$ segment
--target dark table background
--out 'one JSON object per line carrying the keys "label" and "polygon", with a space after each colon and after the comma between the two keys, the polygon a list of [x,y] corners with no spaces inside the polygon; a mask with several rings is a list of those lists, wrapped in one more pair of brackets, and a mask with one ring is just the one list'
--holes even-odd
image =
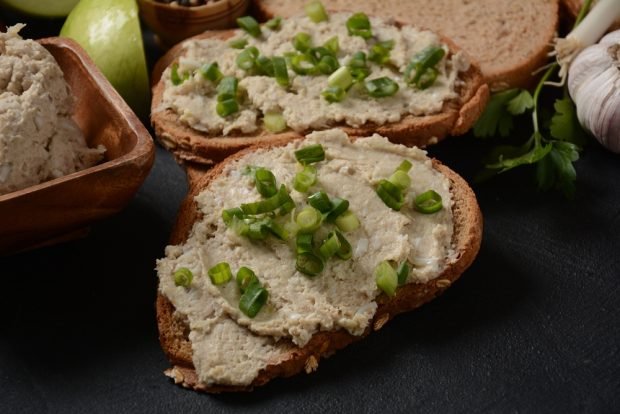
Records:
{"label": "dark table background", "polygon": [[[314,374],[276,380],[248,394],[203,395],[177,387],[161,373],[169,366],[158,344],[154,305],[156,290],[155,260],[162,256],[179,205],[187,190],[184,173],[167,152],[158,147],[154,168],[135,198],[123,212],[93,226],[88,238],[0,259],[0,413],[100,413],[237,412],[620,412],[620,156],[607,152],[593,141],[577,164],[578,188],[575,200],[568,201],[556,193],[537,193],[527,171],[510,173],[487,184],[474,186],[485,220],[484,238],[478,259],[459,281],[441,297],[412,313],[400,316],[377,333],[325,360]],[[429,151],[470,180],[478,169],[479,149],[472,136],[449,139]],[[26,30],[27,37],[57,34],[60,22],[34,21]],[[158,56],[151,37],[146,36],[150,63]],[[17,18],[0,11],[0,19],[10,23]]]}

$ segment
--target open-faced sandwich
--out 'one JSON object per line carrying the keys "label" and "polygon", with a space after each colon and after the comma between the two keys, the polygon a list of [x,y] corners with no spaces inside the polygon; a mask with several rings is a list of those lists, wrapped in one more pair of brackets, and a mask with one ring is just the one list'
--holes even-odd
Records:
{"label": "open-faced sandwich", "polygon": [[449,41],[434,33],[385,19],[369,17],[362,13],[326,13],[319,3],[314,3],[315,8],[304,15],[283,19],[275,19],[260,25],[251,17],[240,18],[239,23],[243,29],[205,33],[180,44],[163,57],[155,71],[151,119],[159,140],[179,158],[198,163],[211,164],[249,145],[287,141],[313,131],[339,127],[354,136],[364,136],[377,132],[394,142],[423,146],[446,137],[465,133],[480,115],[488,98],[488,89],[477,66]]}
{"label": "open-faced sandwich", "polygon": [[251,147],[230,157],[191,183],[190,193],[180,209],[178,220],[164,258],[156,263],[159,280],[157,311],[161,343],[173,367],[166,373],[183,386],[211,392],[246,390],[265,383],[273,378],[316,369],[320,359],[382,327],[390,318],[428,302],[452,284],[474,260],[481,242],[482,219],[474,194],[463,179],[439,162],[429,159],[423,150],[395,144],[378,135],[353,139],[336,129],[313,133],[284,145]]}

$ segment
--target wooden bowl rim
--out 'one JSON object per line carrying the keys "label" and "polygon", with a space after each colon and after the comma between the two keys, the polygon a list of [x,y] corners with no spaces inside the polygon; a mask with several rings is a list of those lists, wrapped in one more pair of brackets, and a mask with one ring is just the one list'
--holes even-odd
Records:
{"label": "wooden bowl rim", "polygon": [[0,202],[11,200],[67,182],[74,181],[86,176],[96,174],[101,171],[113,168],[127,164],[135,160],[152,158],[145,166],[149,171],[152,166],[155,150],[153,140],[149,132],[123,99],[105,77],[85,51],[78,43],[71,39],[58,37],[51,37],[37,40],[46,49],[48,45],[55,46],[65,49],[76,56],[78,61],[86,70],[87,75],[93,79],[103,98],[109,101],[125,122],[129,130],[137,137],[134,147],[124,155],[76,172],[15,191],[0,196]]}
{"label": "wooden bowl rim", "polygon": [[149,6],[154,8],[168,11],[173,10],[182,10],[185,12],[205,12],[210,10],[208,9],[217,9],[222,8],[224,4],[229,3],[233,3],[233,5],[241,3],[249,3],[250,0],[221,0],[213,2],[213,1],[204,5],[198,6],[173,6],[169,4],[156,2],[155,0],[138,0],[138,4],[148,4]]}

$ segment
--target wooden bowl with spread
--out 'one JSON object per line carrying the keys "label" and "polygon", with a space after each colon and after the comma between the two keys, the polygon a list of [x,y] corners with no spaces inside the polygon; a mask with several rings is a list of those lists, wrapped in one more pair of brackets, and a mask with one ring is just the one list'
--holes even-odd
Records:
{"label": "wooden bowl with spread", "polygon": [[165,47],[170,47],[185,39],[208,30],[224,29],[236,26],[236,19],[246,14],[249,4],[249,0],[209,0],[205,5],[195,6],[183,6],[158,2],[154,0],[138,0],[141,16],[143,20],[159,38],[161,44]]}
{"label": "wooden bowl with spread", "polygon": [[60,38],[47,38],[39,41],[55,58],[62,70],[75,98],[75,106],[73,118],[84,134],[89,147],[105,146],[106,150],[103,160],[95,166],[58,178],[0,196],[0,255],[56,243],[85,235],[91,223],[116,213],[126,206],[143,182],[151,168],[154,160],[154,147],[152,138],[144,126],[79,45],[70,39]]}

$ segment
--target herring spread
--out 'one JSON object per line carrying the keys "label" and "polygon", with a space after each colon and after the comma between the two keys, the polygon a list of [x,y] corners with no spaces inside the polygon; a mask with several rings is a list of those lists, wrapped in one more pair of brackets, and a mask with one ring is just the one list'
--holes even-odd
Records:
{"label": "herring spread", "polygon": [[[240,30],[235,33],[231,42],[242,40],[247,43],[246,49],[253,47],[264,57],[285,56],[288,61],[287,72],[291,83],[284,87],[273,77],[240,68],[237,59],[243,51],[230,46],[231,41],[214,38],[185,41],[181,58],[163,73],[164,90],[161,104],[155,111],[173,110],[184,124],[213,136],[257,133],[262,127],[265,114],[272,113],[282,114],[286,126],[298,132],[325,129],[338,123],[356,127],[371,123],[379,125],[398,122],[408,115],[420,116],[441,112],[445,102],[458,98],[458,90],[463,81],[459,77],[459,73],[468,69],[469,63],[463,53],[448,54],[435,64],[436,74],[431,86],[424,88],[412,87],[405,78],[411,59],[431,46],[448,50],[435,33],[408,26],[400,27],[389,20],[370,18],[373,38],[367,39],[348,33],[347,26],[350,13],[332,13],[327,21],[316,23],[306,16],[283,19],[278,29],[269,29],[266,25],[262,25],[262,34],[256,38],[247,36]],[[373,97],[363,88],[364,80],[347,87],[347,97],[338,102],[331,102],[322,95],[328,85],[329,76],[325,74],[306,75],[298,73],[291,68],[291,56],[300,54],[294,40],[298,34],[307,35],[306,44],[316,46],[327,45],[337,39],[334,55],[339,66],[351,65],[357,53],[363,53],[365,58],[370,57],[374,46],[388,45],[382,64],[367,59],[369,73],[364,81],[388,78],[398,85],[398,90],[390,96]],[[216,62],[223,76],[233,76],[238,79],[240,100],[238,111],[222,117],[216,110],[218,103],[217,82],[207,79],[200,69]]]}
{"label": "herring spread", "polygon": [[[380,262],[409,263],[411,270],[404,283],[424,283],[439,276],[454,253],[451,243],[453,231],[452,202],[449,180],[434,168],[423,150],[390,143],[379,135],[352,141],[340,129],[310,133],[304,140],[292,142],[285,146],[258,150],[226,164],[224,170],[195,199],[202,217],[195,223],[186,243],[166,247],[166,257],[157,261],[160,291],[188,321],[194,364],[200,380],[207,384],[247,385],[268,365],[282,361],[292,347],[305,345],[316,332],[345,329],[353,335],[361,335],[368,326],[377,308],[376,298],[382,293],[373,273]],[[278,183],[286,186],[295,205],[292,216],[307,204],[308,194],[293,190],[291,184],[301,167],[294,155],[295,151],[311,144],[322,144],[326,159],[316,163],[317,179],[310,192],[322,190],[330,196],[348,200],[350,211],[358,217],[361,226],[344,234],[352,247],[349,261],[333,258],[327,261],[322,272],[312,278],[296,270],[295,236],[283,241],[273,237],[258,241],[240,236],[224,223],[221,211],[262,199],[247,168],[268,167]],[[233,282],[214,284],[207,271],[220,262],[227,262],[234,273],[242,266],[251,268],[269,293],[268,301],[254,318],[250,318],[239,310],[239,287]],[[399,212],[389,208],[376,193],[377,185],[396,170],[405,159],[413,165],[407,173],[411,181],[405,195],[405,205]],[[412,199],[430,189],[438,193],[443,201],[443,209],[433,214],[421,214],[411,207]],[[188,286],[178,286],[172,276],[179,268],[188,268],[194,276]],[[313,237],[321,239],[325,234]]]}
{"label": "herring spread", "polygon": [[94,165],[101,159],[104,151],[103,147],[92,149],[87,147],[84,136],[72,118],[73,99],[61,69],[52,56],[45,48],[36,42],[22,39],[19,35],[19,31],[23,25],[17,25],[9,28],[6,33],[0,33],[0,195],[14,191],[74,172]]}

